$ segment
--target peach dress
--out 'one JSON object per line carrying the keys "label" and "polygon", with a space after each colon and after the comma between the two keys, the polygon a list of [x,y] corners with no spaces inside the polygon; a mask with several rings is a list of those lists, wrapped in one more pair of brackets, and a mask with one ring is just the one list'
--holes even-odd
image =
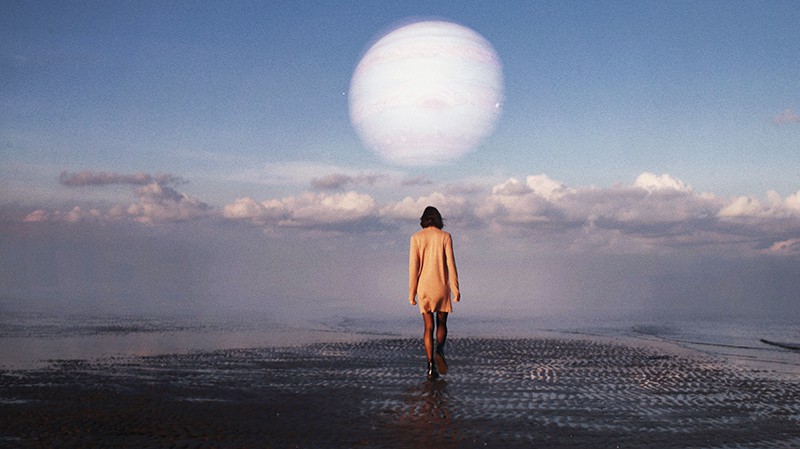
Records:
{"label": "peach dress", "polygon": [[459,291],[457,271],[453,253],[452,240],[450,234],[435,227],[430,226],[412,235],[410,243],[409,262],[409,302],[417,296],[420,313],[433,312],[452,312],[451,293],[455,298],[459,298]]}

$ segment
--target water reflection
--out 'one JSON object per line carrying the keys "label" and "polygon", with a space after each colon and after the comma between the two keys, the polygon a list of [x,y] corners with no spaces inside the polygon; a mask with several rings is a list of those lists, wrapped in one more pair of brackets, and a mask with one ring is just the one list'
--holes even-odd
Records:
{"label": "water reflection", "polygon": [[45,367],[53,360],[76,359],[93,359],[122,356],[144,356],[166,354],[182,354],[190,352],[237,348],[298,346],[311,343],[342,340],[357,341],[376,336],[351,334],[346,330],[315,329],[308,326],[274,321],[270,318],[256,314],[244,317],[237,314],[217,317],[113,315],[92,315],[70,314],[57,316],[43,313],[9,312],[0,311],[0,369],[29,369]]}
{"label": "water reflection", "polygon": [[414,443],[421,447],[454,448],[459,447],[460,436],[454,424],[451,412],[448,408],[448,403],[451,399],[447,382],[442,379],[432,381],[425,381],[418,384],[408,390],[404,400],[406,405],[404,414],[401,418],[402,427],[407,431],[406,436],[414,440]]}

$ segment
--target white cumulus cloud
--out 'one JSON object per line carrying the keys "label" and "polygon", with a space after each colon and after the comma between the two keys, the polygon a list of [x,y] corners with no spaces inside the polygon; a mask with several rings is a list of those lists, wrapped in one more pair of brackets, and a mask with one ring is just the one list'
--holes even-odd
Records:
{"label": "white cumulus cloud", "polygon": [[291,196],[280,199],[271,199],[263,201],[257,201],[247,197],[238,199],[233,203],[226,205],[223,210],[223,215],[230,219],[245,219],[261,225],[268,225],[282,227],[322,228],[326,229],[333,225],[343,225],[372,218],[377,220],[377,202],[369,195],[350,191],[345,193],[330,194],[326,193],[305,192],[295,196]]}
{"label": "white cumulus cloud", "polygon": [[137,221],[149,224],[162,221],[183,221],[201,217],[206,215],[209,209],[208,205],[197,199],[176,191],[170,187],[153,182],[136,189],[137,202],[130,205],[126,211]]}
{"label": "white cumulus cloud", "polygon": [[767,201],[763,202],[758,199],[751,196],[741,196],[736,198],[718,212],[718,216],[724,219],[747,218],[782,218],[791,217],[800,218],[800,192],[788,196],[784,198],[778,193],[770,190],[767,194]]}
{"label": "white cumulus cloud", "polygon": [[330,224],[348,222],[362,219],[376,213],[376,201],[369,195],[351,191],[343,194],[326,194],[306,193],[285,199],[284,203],[291,212],[287,224],[303,226],[313,226],[320,223]]}
{"label": "white cumulus cloud", "polygon": [[402,200],[398,202],[389,204],[381,208],[380,212],[382,216],[400,220],[418,220],[427,206],[433,206],[440,210],[445,221],[449,219],[458,219],[463,217],[467,212],[467,201],[462,197],[436,192],[431,194],[414,199],[410,197],[406,197]]}
{"label": "white cumulus cloud", "polygon": [[255,222],[268,222],[288,218],[288,208],[281,201],[275,200],[271,200],[259,202],[247,197],[242,198],[237,198],[233,203],[225,205],[223,211],[224,217],[232,219],[249,219]]}
{"label": "white cumulus cloud", "polygon": [[511,231],[516,234],[528,234],[542,231],[569,233],[579,229],[586,233],[614,233],[617,239],[626,236],[634,236],[638,239],[645,238],[660,238],[666,235],[674,235],[707,226],[709,217],[714,217],[722,203],[715,195],[695,193],[683,182],[666,174],[658,175],[643,172],[632,185],[606,188],[587,187],[577,188],[569,187],[544,175],[529,176],[524,184],[513,178],[493,187],[490,194],[476,205],[476,215],[486,221],[490,228],[502,231]]}
{"label": "white cumulus cloud", "polygon": [[672,190],[680,192],[690,192],[691,188],[685,184],[680,180],[673,177],[668,174],[657,175],[649,172],[644,172],[637,177],[633,185],[651,192],[658,191],[667,191]]}

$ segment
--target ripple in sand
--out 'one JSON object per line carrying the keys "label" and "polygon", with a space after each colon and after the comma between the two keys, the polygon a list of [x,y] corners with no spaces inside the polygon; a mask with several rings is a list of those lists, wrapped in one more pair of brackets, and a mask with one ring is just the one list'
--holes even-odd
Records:
{"label": "ripple in sand", "polygon": [[[11,418],[0,429],[0,437],[24,439],[35,432],[67,446],[78,447],[87,440],[166,448],[165,441],[200,447],[289,446],[314,447],[552,447],[791,447],[800,444],[800,382],[772,378],[758,372],[732,368],[718,360],[689,358],[647,349],[588,340],[501,340],[477,339],[451,339],[448,354],[450,373],[434,383],[425,380],[421,342],[409,339],[316,344],[298,348],[264,348],[57,365],[52,369],[0,376],[5,403],[0,400],[0,413]],[[58,433],[61,428],[76,429],[71,434]],[[149,440],[137,440],[136,435],[148,435]],[[109,435],[97,429],[115,429]]]}

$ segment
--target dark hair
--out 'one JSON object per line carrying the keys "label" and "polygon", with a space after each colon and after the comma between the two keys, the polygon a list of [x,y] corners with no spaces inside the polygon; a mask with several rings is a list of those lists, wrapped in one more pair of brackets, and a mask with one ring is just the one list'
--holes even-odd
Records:
{"label": "dark hair", "polygon": [[443,229],[443,221],[440,213],[435,207],[429,206],[425,208],[425,209],[420,219],[420,224],[422,228],[426,228],[431,226],[435,226],[439,229]]}

